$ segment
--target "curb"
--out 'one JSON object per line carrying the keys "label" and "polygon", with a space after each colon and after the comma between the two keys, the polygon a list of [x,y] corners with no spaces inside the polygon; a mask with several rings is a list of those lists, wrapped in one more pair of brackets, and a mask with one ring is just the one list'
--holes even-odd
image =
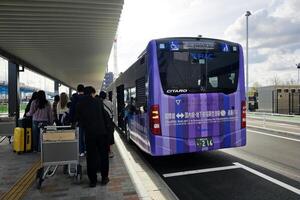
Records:
{"label": "curb", "polygon": [[126,149],[125,146],[121,140],[121,139],[117,131],[116,130],[117,134],[114,134],[116,145],[119,151],[123,161],[125,164],[127,170],[135,188],[139,198],[144,200],[145,199],[151,199],[148,193],[138,175],[134,169],[134,167],[132,163],[133,159]]}
{"label": "curb", "polygon": [[[152,167],[144,157],[140,154],[141,152],[139,148],[136,153],[135,148],[132,153],[128,151],[122,139],[119,130],[117,129],[116,143],[120,152],[121,157],[124,161],[129,174],[133,182],[137,192],[140,199],[145,200],[151,199],[156,200],[178,200],[178,198],[158,173]],[[129,164],[126,163],[129,162]]]}
{"label": "curb", "polygon": [[282,132],[284,131],[280,131],[275,129],[266,128],[257,126],[247,125],[247,128],[257,129],[270,131],[273,132],[285,135],[300,137],[300,134],[292,132],[286,131]]}

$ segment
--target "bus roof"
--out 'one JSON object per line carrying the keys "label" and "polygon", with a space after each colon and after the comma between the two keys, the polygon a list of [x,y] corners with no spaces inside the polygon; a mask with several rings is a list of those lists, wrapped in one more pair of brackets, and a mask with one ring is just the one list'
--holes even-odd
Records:
{"label": "bus roof", "polygon": [[163,38],[153,39],[156,41],[171,40],[200,40],[198,41],[203,40],[213,40],[219,42],[224,42],[233,44],[237,45],[238,43],[225,40],[213,38],[196,37],[169,37],[167,38]]}

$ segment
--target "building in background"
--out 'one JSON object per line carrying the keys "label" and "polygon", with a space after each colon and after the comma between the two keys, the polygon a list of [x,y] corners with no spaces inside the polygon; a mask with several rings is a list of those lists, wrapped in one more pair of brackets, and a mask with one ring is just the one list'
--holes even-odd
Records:
{"label": "building in background", "polygon": [[114,75],[113,72],[107,72],[104,77],[101,88],[101,92],[102,90],[105,91],[106,91],[107,87],[112,83],[114,79]]}
{"label": "building in background", "polygon": [[284,114],[295,114],[299,115],[300,113],[300,85],[278,85],[276,86],[272,86],[258,87],[257,90],[258,106],[258,110],[256,111],[262,112],[266,112]]}

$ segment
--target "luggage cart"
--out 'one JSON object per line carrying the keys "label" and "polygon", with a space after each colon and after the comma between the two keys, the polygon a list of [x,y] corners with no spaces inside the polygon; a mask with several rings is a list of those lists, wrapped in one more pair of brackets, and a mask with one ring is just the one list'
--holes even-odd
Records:
{"label": "luggage cart", "polygon": [[[82,166],[80,165],[79,150],[79,131],[71,128],[71,126],[46,126],[40,128],[41,159],[41,168],[37,170],[36,179],[37,189],[40,189],[43,182],[47,177],[52,177],[55,173],[59,165],[68,166],[68,174],[74,178],[78,182],[80,182],[82,177]],[[72,172],[71,165],[76,166]]]}

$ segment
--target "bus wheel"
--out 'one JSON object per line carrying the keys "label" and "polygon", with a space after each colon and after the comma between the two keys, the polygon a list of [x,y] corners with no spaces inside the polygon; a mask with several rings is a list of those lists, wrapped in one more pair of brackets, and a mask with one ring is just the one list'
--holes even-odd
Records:
{"label": "bus wheel", "polygon": [[126,123],[126,128],[125,132],[126,136],[126,140],[129,144],[131,141],[130,136],[130,132],[128,123]]}

